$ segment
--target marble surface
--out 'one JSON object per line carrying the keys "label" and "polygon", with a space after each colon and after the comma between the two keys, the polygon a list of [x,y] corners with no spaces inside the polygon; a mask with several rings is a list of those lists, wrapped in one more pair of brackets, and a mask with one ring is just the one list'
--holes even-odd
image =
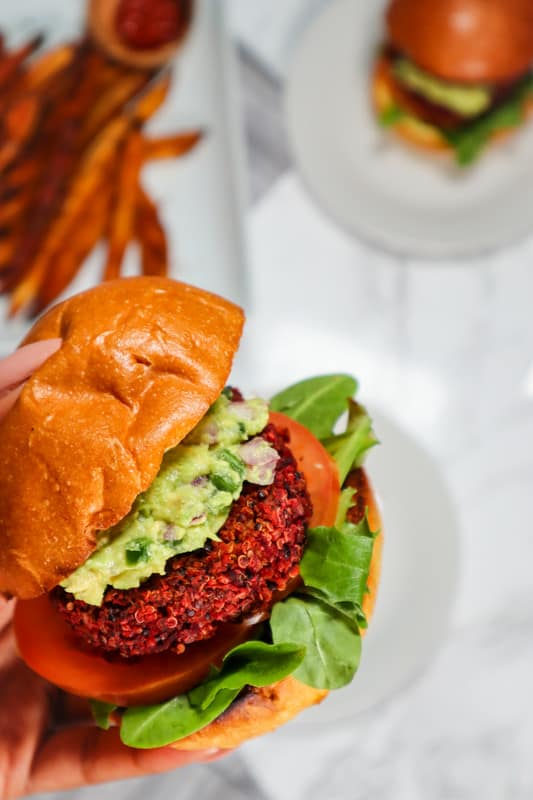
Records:
{"label": "marble surface", "polygon": [[[282,87],[275,75],[283,75],[283,63],[259,70],[265,34],[275,41],[276,4],[256,0],[239,4],[239,14],[251,13],[239,28],[248,52],[243,77],[248,121],[249,162],[255,175],[255,202],[248,215],[250,251],[250,316],[277,330],[296,321],[313,326],[314,336],[303,342],[299,370],[314,362],[318,340],[336,363],[343,342],[350,341],[358,361],[349,367],[359,375],[367,404],[376,403],[429,449],[450,489],[460,520],[461,572],[449,635],[443,632],[441,650],[432,663],[401,692],[344,725],[278,733],[250,743],[218,764],[186,768],[170,775],[77,792],[75,797],[174,798],[252,798],[259,800],[477,800],[524,799],[533,797],[533,696],[530,688],[533,657],[532,509],[533,457],[533,238],[479,260],[428,265],[395,259],[346,236],[323,217],[287,165],[286,143],[281,140]],[[252,119],[260,97],[270,104],[272,139]],[[251,17],[266,6],[270,11],[268,32]],[[306,2],[290,1],[301,21]],[[416,502],[416,485],[406,502]],[[291,50],[284,37],[282,51]],[[308,0],[309,15],[316,4]]]}

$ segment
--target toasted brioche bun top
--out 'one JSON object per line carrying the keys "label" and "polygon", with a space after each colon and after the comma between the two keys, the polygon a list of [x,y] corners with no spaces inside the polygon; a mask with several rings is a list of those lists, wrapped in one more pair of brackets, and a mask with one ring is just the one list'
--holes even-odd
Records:
{"label": "toasted brioche bun top", "polygon": [[225,385],[241,335],[244,318],[240,308],[212,294],[169,279],[144,277],[111,281],[55,306],[35,324],[23,344],[60,336],[64,344],[27,381],[16,404],[0,423],[0,591],[23,598],[35,597],[53,588],[86,560],[95,548],[97,531],[111,527],[128,513],[136,496],[150,485],[158,471],[165,451],[180,442],[206,412]]}
{"label": "toasted brioche bun top", "polygon": [[386,21],[390,42],[425,70],[445,80],[469,83],[489,82],[494,83],[509,81],[525,73],[533,63],[533,3],[529,0],[390,0]]}

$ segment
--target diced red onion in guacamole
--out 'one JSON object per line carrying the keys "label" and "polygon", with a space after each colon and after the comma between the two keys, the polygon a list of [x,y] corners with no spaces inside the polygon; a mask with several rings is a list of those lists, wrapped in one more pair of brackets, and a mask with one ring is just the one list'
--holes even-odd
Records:
{"label": "diced red onion in guacamole", "polygon": [[260,485],[269,485],[273,482],[276,465],[279,459],[279,455],[276,450],[269,445],[262,437],[258,436],[241,445],[239,449],[239,454],[246,465],[247,469],[245,478],[250,482]]}
{"label": "diced red onion in guacamole", "polygon": [[228,411],[238,418],[245,420],[253,420],[257,413],[255,409],[249,404],[245,401],[232,401],[228,407]]}

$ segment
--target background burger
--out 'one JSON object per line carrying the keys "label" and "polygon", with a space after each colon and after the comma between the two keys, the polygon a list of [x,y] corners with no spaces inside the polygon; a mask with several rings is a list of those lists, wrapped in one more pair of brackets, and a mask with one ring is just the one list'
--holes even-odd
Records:
{"label": "background burger", "polygon": [[452,150],[458,163],[464,165],[472,163],[491,139],[519,126],[526,118],[532,106],[533,94],[533,4],[527,0],[391,0],[386,16],[387,38],[375,65],[372,90],[374,104],[382,124],[415,145],[438,150]]}
{"label": "background burger", "polygon": [[[90,698],[97,723],[104,727],[117,721],[123,743],[145,749],[175,743],[180,749],[227,748],[272,729],[352,679],[360,660],[361,635],[375,600],[382,537],[377,509],[361,460],[375,440],[365,409],[352,399],[357,383],[345,374],[308,379],[281,392],[268,404],[260,398],[245,399],[238,388],[225,386],[244,323],[241,309],[206,292],[164,278],[136,278],[109,282],[57,305],[38,321],[24,342],[62,338],[62,346],[29,379],[12,409],[0,424],[0,591],[17,598],[14,623],[20,655],[35,672],[72,694]],[[342,433],[334,433],[334,427],[345,410],[348,418]]]}

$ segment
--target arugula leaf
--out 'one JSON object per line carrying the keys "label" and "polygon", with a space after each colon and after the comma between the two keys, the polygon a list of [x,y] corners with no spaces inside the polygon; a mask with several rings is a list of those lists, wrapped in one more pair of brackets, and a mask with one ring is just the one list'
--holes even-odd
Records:
{"label": "arugula leaf", "polygon": [[103,730],[108,730],[111,724],[111,714],[119,707],[116,705],[97,700],[90,699],[89,704],[91,708],[92,715],[96,725]]}
{"label": "arugula leaf", "polygon": [[147,749],[166,746],[203,728],[225,711],[239,694],[240,689],[232,689],[219,692],[207,709],[203,710],[191,703],[188,694],[182,694],[164,703],[150,706],[129,707],[123,715],[120,731],[120,736],[123,743],[129,746],[142,749]]}
{"label": "arugula leaf", "polygon": [[307,531],[307,544],[300,565],[300,573],[305,585],[319,590],[332,603],[347,602],[361,605],[364,597],[372,555],[374,541],[366,518],[356,526],[349,525],[346,533],[333,528],[320,527]]}
{"label": "arugula leaf", "polygon": [[[367,628],[367,623],[362,608],[373,551],[374,538],[366,518],[356,525],[344,522],[341,529],[320,527],[308,531],[306,548],[299,567],[304,584],[303,594],[290,598],[300,604],[280,612],[278,605],[286,606],[289,601],[275,606],[272,613],[271,626],[273,639],[304,643],[307,650],[304,660],[294,674],[301,681],[320,688],[336,688],[350,681],[358,666],[361,651],[360,628]],[[332,666],[336,656],[341,659],[339,668]]]}
{"label": "arugula leaf", "polygon": [[362,464],[364,456],[369,449],[379,442],[372,429],[372,422],[364,406],[349,398],[348,405],[348,420],[346,432],[324,438],[322,442],[337,464],[341,486],[350,471]]}
{"label": "arugula leaf", "polygon": [[270,402],[271,409],[280,412],[301,423],[319,439],[330,436],[337,420],[346,409],[347,399],[353,396],[357,389],[357,382],[352,376],[341,374],[319,376],[304,380],[291,386],[274,396]]}
{"label": "arugula leaf", "polygon": [[289,641],[302,645],[306,651],[303,661],[293,674],[295,678],[312,687],[329,690],[343,687],[351,681],[359,665],[361,652],[361,637],[356,624],[331,606],[314,597],[301,598],[293,596],[288,599],[275,605],[271,617],[271,629],[274,642],[284,642]]}
{"label": "arugula leaf", "polygon": [[267,644],[260,641],[248,641],[236,647],[224,657],[222,669],[218,674],[189,692],[189,699],[192,704],[204,710],[212,703],[218,692],[225,690],[242,689],[245,685],[264,686],[282,679],[295,670],[304,658],[305,649],[297,645],[282,643],[275,645]]}
{"label": "arugula leaf", "polygon": [[480,152],[493,134],[505,128],[518,126],[525,118],[524,103],[529,95],[533,92],[533,76],[529,75],[521,84],[509,100],[471,123],[454,131],[440,131],[455,151],[457,163],[465,167],[472,163],[478,156]]}
{"label": "arugula leaf", "polygon": [[340,602],[333,602],[321,591],[313,587],[305,587],[303,591],[303,599],[308,596],[316,598],[325,604],[332,607],[335,611],[348,619],[351,623],[356,625],[359,629],[368,627],[367,620],[360,604],[353,602],[346,601]]}
{"label": "arugula leaf", "polygon": [[265,686],[278,681],[295,671],[305,656],[305,648],[301,643],[289,644],[282,642],[272,644],[256,641],[249,641],[234,648],[225,656],[222,669],[185,695],[180,695],[164,703],[148,706],[132,707],[127,709],[122,719],[121,738],[126,745],[144,749],[164,746],[187,736],[204,727],[223,713],[246,686]]}

